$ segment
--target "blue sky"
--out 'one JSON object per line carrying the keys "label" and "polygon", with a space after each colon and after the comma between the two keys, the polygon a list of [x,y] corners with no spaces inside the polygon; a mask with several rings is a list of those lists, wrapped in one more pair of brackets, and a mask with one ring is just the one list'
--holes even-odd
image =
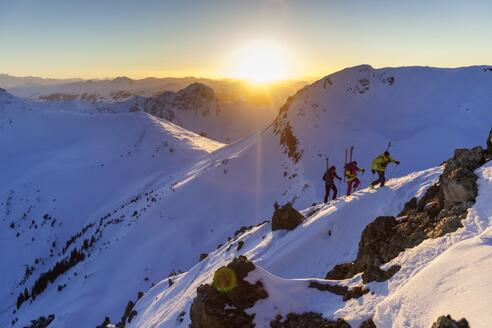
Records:
{"label": "blue sky", "polygon": [[423,1],[342,0],[338,1],[256,0],[194,0],[165,1],[96,0],[0,0],[0,72],[18,75],[36,75],[50,77],[100,77],[126,75],[133,77],[156,76],[180,76],[189,75],[215,77],[227,76],[233,62],[231,55],[245,43],[264,40],[278,44],[289,57],[289,78],[323,75],[344,67],[367,63],[376,67],[409,65],[458,66],[489,64],[492,57],[492,1],[431,0]]}

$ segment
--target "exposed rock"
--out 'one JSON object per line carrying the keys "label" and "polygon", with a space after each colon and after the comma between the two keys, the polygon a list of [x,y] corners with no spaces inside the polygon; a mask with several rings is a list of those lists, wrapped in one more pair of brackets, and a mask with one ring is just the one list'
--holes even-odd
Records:
{"label": "exposed rock", "polygon": [[344,320],[339,318],[335,321],[328,320],[323,318],[321,314],[312,312],[309,312],[300,314],[293,313],[289,313],[285,319],[280,315],[277,316],[275,320],[270,323],[271,328],[350,328],[350,325]]}
{"label": "exposed rock", "polygon": [[379,266],[374,266],[366,267],[362,275],[362,279],[364,283],[368,283],[374,281],[381,282],[386,280],[390,278],[399,271],[401,267],[399,265],[395,265],[386,270],[386,271],[379,268]]}
{"label": "exposed rock", "polygon": [[104,321],[99,325],[95,327],[97,328],[105,328],[112,323],[111,322],[111,321],[109,317],[105,317]]}
{"label": "exposed rock", "polygon": [[46,328],[52,323],[55,318],[55,315],[51,314],[47,316],[49,317],[40,316],[37,320],[31,320],[31,324],[30,325],[25,327],[26,328]]}
{"label": "exposed rock", "polygon": [[455,151],[454,157],[447,162],[443,173],[440,178],[440,198],[443,202],[443,206],[446,208],[450,208],[458,204],[465,204],[469,202],[473,203],[478,193],[478,188],[476,184],[477,178],[473,172],[473,171],[484,163],[484,150],[480,147],[475,147],[470,150],[466,149],[459,149]]}
{"label": "exposed rock", "polygon": [[133,309],[135,305],[135,304],[132,300],[128,301],[128,302],[123,315],[121,319],[119,324],[116,327],[123,328],[125,327],[127,323],[131,323],[132,320],[134,316],[135,316],[138,314],[136,310]]}
{"label": "exposed rock", "polygon": [[408,215],[410,211],[412,211],[416,209],[418,204],[418,201],[416,197],[413,197],[411,200],[404,204],[404,208],[403,209],[397,216],[397,217],[401,217],[406,216]]}
{"label": "exposed rock", "polygon": [[491,129],[488,136],[487,141],[487,154],[488,156],[492,156],[492,129]]}
{"label": "exposed rock", "polygon": [[276,203],[274,205],[275,210],[272,219],[272,231],[281,230],[281,229],[290,230],[294,229],[306,219],[302,214],[292,207],[292,203],[289,202],[283,206],[281,206]]}
{"label": "exposed rock", "polygon": [[377,327],[372,319],[368,319],[361,323],[362,324],[358,327],[361,328],[377,328]]}
{"label": "exposed rock", "polygon": [[280,139],[280,145],[282,145],[284,149],[284,153],[290,158],[291,158],[294,163],[298,163],[298,162],[302,156],[303,151],[299,149],[299,141],[292,129],[292,127],[288,119],[288,112],[293,103],[304,96],[305,92],[305,87],[297,92],[294,96],[289,97],[286,101],[284,105],[280,108],[279,113],[273,124],[274,126],[274,131],[275,135],[279,135]]}
{"label": "exposed rock", "polygon": [[208,253],[201,253],[199,256],[199,262],[203,261],[206,257],[207,259]]}
{"label": "exposed rock", "polygon": [[219,327],[230,328],[241,327],[250,328],[254,327],[253,323],[254,315],[249,315],[243,310],[231,306],[229,301],[225,294],[219,293],[215,288],[208,284],[198,286],[197,292],[197,296],[193,302],[190,311],[190,315],[191,321],[190,328],[212,328]]}
{"label": "exposed rock", "polygon": [[[391,243],[391,237],[396,226],[398,224],[395,218],[391,216],[383,216],[377,218],[366,227],[363,232],[359,244],[359,251],[355,262],[336,265],[326,276],[326,279],[344,279],[349,278],[360,272],[370,268],[369,277],[379,277],[385,274],[376,271],[375,267],[380,268],[378,267],[395,257],[402,251],[402,247],[395,244]],[[366,279],[366,281],[372,281]]]}
{"label": "exposed rock", "polygon": [[[190,310],[191,328],[240,327],[254,327],[253,320],[255,315],[248,315],[244,310],[253,306],[257,301],[269,297],[260,280],[253,285],[243,279],[252,271],[256,268],[252,262],[248,261],[246,257],[242,256],[236,258],[225,267],[219,268],[214,275],[214,286],[209,284],[201,285],[197,290],[197,296],[193,302]],[[230,289],[218,288],[217,274],[222,268],[227,268],[227,272],[231,272],[233,276],[227,282],[232,284]]]}
{"label": "exposed rock", "polygon": [[468,328],[470,327],[466,319],[462,318],[461,320],[457,321],[456,321],[449,315],[445,316],[443,316],[439,317],[435,323],[433,323],[432,328]]}
{"label": "exposed rock", "polygon": [[327,291],[333,293],[337,295],[343,296],[343,301],[347,301],[353,298],[358,298],[363,295],[371,291],[367,288],[364,288],[364,286],[355,286],[351,288],[344,286],[337,285],[325,284],[315,281],[310,281],[308,287],[317,289],[321,291]]}
{"label": "exposed rock", "polygon": [[461,221],[465,218],[463,215],[452,215],[448,217],[445,217],[437,222],[433,229],[427,233],[427,238],[436,238],[441,237],[448,233],[453,232],[462,227]]}

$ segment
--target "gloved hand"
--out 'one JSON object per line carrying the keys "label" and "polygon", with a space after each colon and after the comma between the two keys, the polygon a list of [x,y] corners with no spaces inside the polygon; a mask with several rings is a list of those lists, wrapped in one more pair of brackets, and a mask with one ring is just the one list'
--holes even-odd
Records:
{"label": "gloved hand", "polygon": [[374,174],[375,174],[375,170],[371,170],[371,173]]}
{"label": "gloved hand", "polygon": [[400,161],[395,161],[395,164],[398,165],[400,164]]}

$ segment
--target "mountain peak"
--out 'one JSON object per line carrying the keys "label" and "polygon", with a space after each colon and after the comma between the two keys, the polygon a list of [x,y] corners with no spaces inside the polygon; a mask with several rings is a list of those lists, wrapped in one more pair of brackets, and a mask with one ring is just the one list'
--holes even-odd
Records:
{"label": "mountain peak", "polygon": [[0,88],[0,99],[8,99],[13,98],[13,95],[9,93],[9,92],[2,88]]}
{"label": "mountain peak", "polygon": [[134,81],[132,79],[125,76],[120,76],[115,78],[110,82],[119,83],[130,83]]}
{"label": "mountain peak", "polygon": [[215,97],[215,91],[210,87],[202,83],[196,82],[189,85],[183,89],[178,92],[178,94],[194,94],[199,95],[205,98],[212,99],[216,98]]}

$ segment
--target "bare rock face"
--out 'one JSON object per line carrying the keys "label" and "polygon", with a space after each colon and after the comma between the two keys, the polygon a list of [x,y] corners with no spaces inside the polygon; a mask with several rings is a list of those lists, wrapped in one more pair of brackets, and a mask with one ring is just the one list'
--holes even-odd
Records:
{"label": "bare rock face", "polygon": [[487,141],[487,154],[490,156],[492,156],[492,129],[491,129],[488,136]]}
{"label": "bare rock face", "polygon": [[358,327],[361,328],[377,328],[377,327],[372,319],[368,319],[361,323],[362,324]]}
{"label": "bare rock face", "polygon": [[241,327],[250,328],[254,327],[253,323],[254,315],[249,315],[244,311],[238,308],[233,307],[229,304],[230,302],[226,296],[218,292],[215,288],[208,284],[197,287],[197,296],[192,304],[190,312],[191,322],[190,328],[208,328],[223,327],[228,328]]}
{"label": "bare rock face", "polygon": [[343,296],[343,301],[347,301],[354,298],[359,298],[365,294],[369,293],[370,290],[361,285],[355,286],[350,288],[346,286],[328,284],[322,283],[315,281],[311,281],[307,287],[317,289],[321,291],[327,291],[333,293],[337,295]]}
{"label": "bare rock face", "polygon": [[276,203],[274,205],[275,210],[272,219],[272,231],[281,230],[283,229],[288,230],[293,230],[306,219],[302,214],[292,207],[292,205],[290,202],[282,206],[281,206]]}
{"label": "bare rock face", "polygon": [[323,318],[321,314],[312,312],[308,312],[300,314],[293,313],[289,313],[285,319],[279,315],[270,324],[270,328],[350,328],[350,325],[344,320],[339,318],[335,321],[328,320]]}
{"label": "bare rock face", "polygon": [[431,328],[468,328],[470,327],[466,319],[462,319],[458,321],[456,321],[449,315],[445,316],[443,316],[439,317],[435,323],[434,322]]}
{"label": "bare rock face", "polygon": [[42,316],[37,319],[38,320],[33,320],[31,321],[31,325],[26,327],[27,328],[46,328],[52,323],[55,318],[56,317],[52,314],[46,317]]}
{"label": "bare rock face", "polygon": [[[262,283],[251,284],[243,279],[255,268],[253,263],[249,261],[243,255],[236,258],[229,264],[225,268],[234,275],[235,286],[229,290],[219,291],[216,287],[209,284],[201,285],[197,290],[197,296],[193,302],[190,310],[191,328],[217,328],[254,327],[253,321],[254,315],[247,314],[244,310],[253,306],[257,301],[268,297],[268,294],[263,287]],[[216,273],[222,269],[221,267]]]}
{"label": "bare rock face", "polygon": [[440,189],[440,197],[443,201],[444,208],[450,208],[456,205],[465,204],[469,202],[473,203],[478,193],[478,188],[476,184],[477,176],[472,172],[477,168],[484,163],[484,150],[480,147],[475,147],[471,149],[459,149],[455,151],[454,157],[447,162],[445,169],[439,180],[441,188]]}
{"label": "bare rock face", "polygon": [[349,278],[360,272],[364,272],[363,279],[364,283],[372,281],[383,281],[387,279],[397,272],[399,268],[393,268],[387,271],[379,270],[379,266],[389,261],[397,256],[404,248],[397,242],[390,238],[393,234],[398,221],[392,216],[381,216],[367,226],[363,231],[359,245],[359,251],[356,260],[351,263],[341,264],[337,265],[326,275],[326,279],[344,279]]}

